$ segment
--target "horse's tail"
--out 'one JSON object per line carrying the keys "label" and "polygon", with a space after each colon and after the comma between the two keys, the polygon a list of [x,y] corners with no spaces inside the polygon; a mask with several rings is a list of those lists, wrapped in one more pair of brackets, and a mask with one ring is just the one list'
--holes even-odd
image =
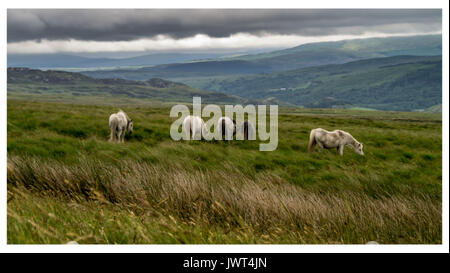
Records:
{"label": "horse's tail", "polygon": [[315,130],[313,130],[315,129],[311,130],[309,141],[308,148],[309,152],[313,152],[314,150],[315,144],[316,146],[315,134]]}

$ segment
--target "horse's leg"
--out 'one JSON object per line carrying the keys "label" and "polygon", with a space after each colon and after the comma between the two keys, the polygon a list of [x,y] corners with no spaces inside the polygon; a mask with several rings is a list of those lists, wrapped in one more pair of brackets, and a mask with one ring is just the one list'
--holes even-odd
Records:
{"label": "horse's leg", "polygon": [[110,137],[109,141],[112,141],[110,142],[114,141],[116,130],[116,128],[113,123],[112,124],[111,123],[109,127],[110,129]]}
{"label": "horse's leg", "polygon": [[197,137],[197,129],[195,126],[192,130],[192,140],[197,140],[196,135]]}
{"label": "horse's leg", "polygon": [[114,138],[114,132],[113,128],[110,128],[110,136],[109,141],[112,142]]}
{"label": "horse's leg", "polygon": [[324,147],[322,143],[318,141],[317,140],[317,144],[319,147],[319,152],[323,152],[322,151]]}
{"label": "horse's leg", "polygon": [[121,137],[122,131],[119,127],[117,130],[117,140],[120,144],[121,141]]}
{"label": "horse's leg", "polygon": [[339,147],[338,145],[338,150],[340,155],[343,156],[344,149],[345,145],[340,145]]}
{"label": "horse's leg", "polygon": [[199,129],[198,127],[196,131],[197,133],[195,134],[199,135],[198,140],[202,140],[203,138],[201,127]]}
{"label": "horse's leg", "polygon": [[126,133],[126,129],[124,129],[123,131],[122,129],[121,142],[124,143],[124,138]]}
{"label": "horse's leg", "polygon": [[193,131],[192,135],[192,139],[195,140],[201,140],[201,132],[200,134],[200,138],[197,137],[199,133],[198,130],[198,129],[199,128],[195,127],[191,130]]}

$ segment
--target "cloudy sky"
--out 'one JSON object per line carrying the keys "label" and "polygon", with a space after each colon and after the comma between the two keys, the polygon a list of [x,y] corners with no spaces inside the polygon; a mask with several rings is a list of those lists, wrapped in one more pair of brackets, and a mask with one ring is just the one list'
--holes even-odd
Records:
{"label": "cloudy sky", "polygon": [[441,9],[372,9],[368,10],[354,9],[350,10],[276,9],[144,9],[137,10],[125,9],[118,10],[86,9],[51,9],[45,10],[7,9],[7,37],[9,54],[51,53],[91,53],[158,52],[231,51],[271,48],[286,48],[309,42],[326,41],[355,38],[441,33]]}

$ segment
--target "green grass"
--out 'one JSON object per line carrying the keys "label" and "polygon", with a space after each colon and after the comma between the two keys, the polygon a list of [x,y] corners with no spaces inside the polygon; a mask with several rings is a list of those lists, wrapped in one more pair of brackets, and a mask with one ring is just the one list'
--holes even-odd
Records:
{"label": "green grass", "polygon": [[[147,104],[120,107],[134,120],[135,132],[122,144],[108,142],[108,116],[118,110],[116,106],[19,101],[9,99],[7,123],[8,181],[8,243],[64,243],[73,240],[83,243],[286,243],[363,243],[374,240],[385,244],[441,243],[442,169],[442,124],[440,114],[352,110],[280,108],[278,149],[272,152],[258,152],[258,141],[224,143],[217,141],[174,141],[170,139],[169,128],[174,119],[169,117],[170,108],[163,104]],[[335,150],[307,153],[307,145],[310,129],[317,128],[346,130],[364,144],[364,158],[346,147],[343,158]]]}

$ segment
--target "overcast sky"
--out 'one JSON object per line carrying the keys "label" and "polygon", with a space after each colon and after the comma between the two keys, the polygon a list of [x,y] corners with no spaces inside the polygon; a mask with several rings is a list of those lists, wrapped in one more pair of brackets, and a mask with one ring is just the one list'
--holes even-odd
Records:
{"label": "overcast sky", "polygon": [[226,51],[271,48],[286,48],[309,42],[326,41],[354,38],[441,33],[441,10],[433,9],[410,10],[404,9],[339,10],[287,9],[251,10],[233,9],[200,9],[190,10],[168,9],[153,10],[149,9],[134,10],[126,9],[117,10],[87,9],[78,9],[64,10],[60,9],[42,10],[8,9],[7,14],[8,53],[77,53],[134,52]]}

